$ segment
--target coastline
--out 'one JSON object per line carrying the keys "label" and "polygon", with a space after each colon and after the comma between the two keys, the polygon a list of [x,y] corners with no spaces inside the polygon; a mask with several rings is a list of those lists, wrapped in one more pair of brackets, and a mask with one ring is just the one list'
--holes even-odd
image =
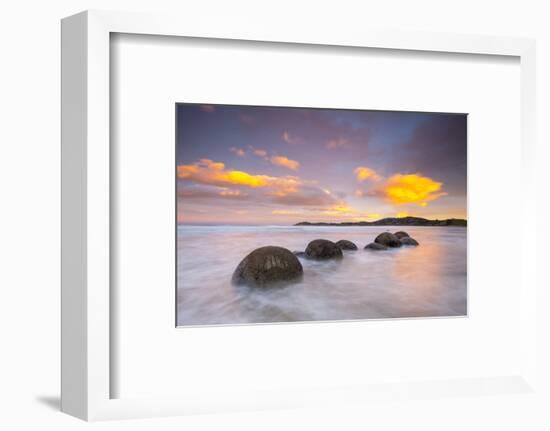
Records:
{"label": "coastline", "polygon": [[386,218],[371,222],[364,221],[356,222],[314,222],[304,221],[294,224],[294,226],[353,226],[430,226],[442,226],[467,227],[467,219],[455,219],[455,218],[439,220],[433,220],[417,217],[403,217],[401,218]]}

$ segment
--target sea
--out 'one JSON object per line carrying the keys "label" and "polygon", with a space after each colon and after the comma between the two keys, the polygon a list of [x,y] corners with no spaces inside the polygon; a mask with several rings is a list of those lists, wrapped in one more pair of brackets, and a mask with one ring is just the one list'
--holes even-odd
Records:
{"label": "sea", "polygon": [[[177,225],[177,326],[198,325],[221,325],[290,322],[334,321],[347,320],[465,316],[467,312],[467,228],[461,227],[299,226],[212,226]],[[300,258],[304,271],[303,279],[299,282],[276,288],[254,288],[232,285],[231,277],[239,262],[254,249],[270,245],[284,247],[292,251],[304,251],[308,243],[315,239],[350,240],[358,246],[358,251],[344,251],[344,258],[339,261],[317,261]],[[404,230],[421,244],[415,248],[410,246],[380,251],[363,250],[364,246],[373,241],[380,232]]]}

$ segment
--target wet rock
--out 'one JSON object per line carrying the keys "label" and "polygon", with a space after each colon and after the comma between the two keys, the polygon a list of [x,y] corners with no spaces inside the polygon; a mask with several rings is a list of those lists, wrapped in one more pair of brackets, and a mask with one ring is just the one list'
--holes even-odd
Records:
{"label": "wet rock", "polygon": [[308,257],[314,259],[322,260],[331,259],[341,259],[343,255],[342,251],[338,245],[331,241],[324,239],[317,239],[310,242],[307,247],[305,252]]}
{"label": "wet rock", "polygon": [[239,264],[233,273],[232,280],[233,284],[243,284],[255,287],[266,287],[275,284],[295,281],[299,281],[303,274],[303,269],[301,264],[297,257],[289,250],[281,247],[271,246],[267,246],[256,249],[246,256]]}
{"label": "wet rock", "polygon": [[356,250],[359,248],[354,243],[348,240],[340,240],[335,243],[340,249],[345,250]]}
{"label": "wet rock", "polygon": [[400,239],[402,245],[411,246],[418,246],[419,244],[416,240],[412,238],[407,236]]}
{"label": "wet rock", "polygon": [[381,244],[387,247],[399,247],[402,245],[399,238],[395,235],[389,232],[386,232],[379,234],[376,238],[374,242],[377,243]]}
{"label": "wet rock", "polygon": [[394,233],[394,235],[400,239],[405,237],[409,237],[410,236],[407,232],[403,231],[399,231]]}
{"label": "wet rock", "polygon": [[385,250],[389,249],[385,246],[381,244],[373,242],[374,243],[370,243],[365,246],[364,249],[372,250],[376,251],[381,250]]}

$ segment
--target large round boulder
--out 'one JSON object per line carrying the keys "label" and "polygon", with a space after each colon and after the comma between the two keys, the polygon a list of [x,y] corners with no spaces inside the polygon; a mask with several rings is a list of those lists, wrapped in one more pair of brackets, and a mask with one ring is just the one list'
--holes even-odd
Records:
{"label": "large round boulder", "polygon": [[303,268],[297,257],[289,250],[281,247],[273,246],[267,246],[256,249],[249,254],[239,263],[233,274],[232,279],[233,284],[243,284],[255,287],[265,287],[279,283],[285,283],[300,280],[303,274]]}
{"label": "large round boulder", "polygon": [[409,237],[410,236],[407,232],[403,231],[399,231],[394,233],[394,235],[400,239],[405,237]]}
{"label": "large round boulder", "polygon": [[305,251],[308,258],[321,260],[330,259],[341,259],[343,255],[341,248],[333,242],[325,239],[317,239],[310,242],[307,247]]}
{"label": "large round boulder", "polygon": [[358,249],[357,245],[352,242],[348,240],[340,240],[335,243],[340,249],[345,250],[356,250]]}
{"label": "large round boulder", "polygon": [[374,243],[370,243],[365,246],[364,249],[371,250],[375,251],[386,250],[389,248],[381,244],[373,242]]}
{"label": "large round boulder", "polygon": [[380,244],[381,244],[387,247],[399,247],[402,245],[399,238],[395,235],[389,232],[386,232],[379,234],[376,238],[374,242]]}
{"label": "large round boulder", "polygon": [[418,246],[419,244],[416,240],[412,238],[407,236],[407,237],[400,238],[401,243],[402,245],[411,246]]}

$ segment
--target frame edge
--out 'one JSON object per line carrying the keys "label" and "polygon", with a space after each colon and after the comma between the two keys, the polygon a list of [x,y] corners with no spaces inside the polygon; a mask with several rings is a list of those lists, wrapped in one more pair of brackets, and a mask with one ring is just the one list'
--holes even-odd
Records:
{"label": "frame edge", "polygon": [[84,420],[88,420],[88,377],[87,320],[88,314],[87,291],[87,189],[87,89],[87,65],[88,61],[87,12],[83,12],[61,20],[61,411]]}
{"label": "frame edge", "polygon": [[[95,219],[98,214],[90,209],[99,202],[104,210],[103,197],[94,195],[104,185],[97,182],[105,172],[105,166],[99,166],[93,156],[104,152],[94,144],[101,144],[108,135],[108,117],[101,110],[108,97],[108,56],[108,33],[123,32],[172,36],[206,37],[344,46],[365,46],[416,51],[455,52],[517,56],[523,59],[522,72],[527,65],[526,78],[534,69],[533,39],[492,36],[446,34],[442,41],[434,42],[433,34],[408,32],[389,35],[383,31],[366,31],[360,35],[329,36],[325,38],[324,33],[315,32],[305,40],[291,31],[284,39],[270,31],[257,30],[263,37],[252,37],[249,31],[239,29],[229,32],[204,30],[200,24],[186,21],[181,17],[167,17],[136,13],[90,10],[62,19],[62,95],[62,232],[62,305],[62,378],[61,411],[84,420],[101,420],[191,414],[185,407],[166,400],[158,404],[152,401],[108,399],[108,362],[108,311],[103,308],[108,302],[108,294],[95,288],[103,289],[104,272],[108,270],[108,261],[103,254],[109,252],[93,246],[102,244],[103,238],[95,239],[95,227],[109,224]],[[522,135],[523,145],[535,143],[532,133]],[[533,107],[532,90],[521,105]],[[531,364],[526,364],[531,378],[533,369]],[[527,301],[532,308],[532,296],[528,294]],[[106,268],[99,268],[102,262],[107,264]],[[88,168],[91,158],[93,166]],[[350,41],[359,39],[359,43]]]}

